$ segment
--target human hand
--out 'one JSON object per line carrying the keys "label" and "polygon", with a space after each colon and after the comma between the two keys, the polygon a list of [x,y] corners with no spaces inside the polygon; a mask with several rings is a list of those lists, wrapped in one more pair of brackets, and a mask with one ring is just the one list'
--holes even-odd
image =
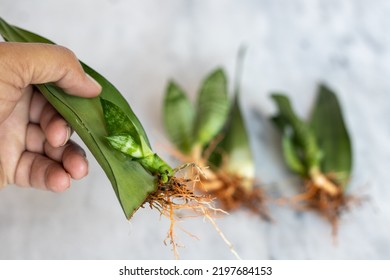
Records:
{"label": "human hand", "polygon": [[0,43],[0,188],[10,184],[49,190],[57,192],[63,191],[70,187],[71,179],[80,179],[88,174],[88,163],[85,156],[85,152],[75,143],[70,140],[71,130],[67,123],[33,85],[51,82],[62,88],[69,94],[88,98],[97,96],[101,90],[101,86],[85,74],[80,64],[74,54],[66,48],[47,44],[15,43]]}

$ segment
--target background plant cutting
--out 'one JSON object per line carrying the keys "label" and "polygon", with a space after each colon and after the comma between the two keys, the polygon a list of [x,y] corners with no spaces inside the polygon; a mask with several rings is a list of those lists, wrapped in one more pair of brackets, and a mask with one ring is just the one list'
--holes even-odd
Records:
{"label": "background plant cutting", "polygon": [[310,120],[305,122],[296,114],[288,97],[282,94],[273,94],[272,97],[280,111],[271,119],[282,132],[281,146],[286,163],[291,170],[301,176],[305,181],[305,191],[292,199],[292,204],[296,204],[304,209],[313,209],[330,221],[333,227],[334,234],[336,234],[338,224],[341,214],[350,207],[354,199],[350,196],[346,195],[347,185],[350,179],[352,167],[352,150],[350,137],[344,121],[342,111],[339,103],[336,94],[324,85],[319,85],[315,104],[313,108]]}
{"label": "background plant cutting", "polygon": [[172,80],[168,85],[165,93],[163,113],[164,124],[168,135],[174,145],[171,152],[179,159],[185,162],[194,162],[204,170],[204,174],[200,176],[200,181],[197,185],[199,190],[217,199],[218,204],[225,210],[230,212],[239,208],[246,208],[266,219],[270,219],[265,208],[265,193],[256,184],[254,159],[245,122],[241,111],[239,82],[244,49],[240,50],[238,59],[236,83],[233,96],[228,95],[228,82],[224,69],[216,69],[204,79],[197,95],[197,102],[195,106],[191,104],[187,94]]}

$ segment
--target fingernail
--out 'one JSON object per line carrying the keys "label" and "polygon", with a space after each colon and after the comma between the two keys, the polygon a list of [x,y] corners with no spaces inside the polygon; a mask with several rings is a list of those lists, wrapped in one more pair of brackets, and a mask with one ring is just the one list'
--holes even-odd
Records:
{"label": "fingernail", "polygon": [[61,146],[62,146],[66,145],[69,140],[72,133],[72,130],[70,126],[68,124],[66,127],[66,138],[64,142]]}
{"label": "fingernail", "polygon": [[98,88],[99,88],[99,93],[102,89],[102,86],[93,78],[87,73],[86,74],[87,78]]}

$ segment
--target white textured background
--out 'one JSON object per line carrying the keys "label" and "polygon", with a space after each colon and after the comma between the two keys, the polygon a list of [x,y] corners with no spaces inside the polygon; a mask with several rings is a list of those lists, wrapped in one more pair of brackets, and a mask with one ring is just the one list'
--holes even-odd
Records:
{"label": "white textured background", "polygon": [[[353,178],[349,189],[351,193],[368,195],[371,200],[342,218],[337,245],[333,244],[329,225],[315,215],[310,213],[298,214],[286,208],[272,206],[270,210],[276,223],[267,224],[245,212],[238,212],[217,222],[244,259],[390,259],[390,194],[389,175],[390,153],[389,145],[390,133],[390,2],[386,0],[254,0],[250,1],[182,0],[150,1],[100,0],[44,1],[0,0],[0,16],[11,23],[38,33],[72,49],[81,59],[104,75],[124,94],[143,123],[156,150],[162,149],[160,143],[167,143],[161,126],[160,113],[162,96],[167,80],[174,77],[193,97],[202,78],[216,66],[224,66],[232,78],[236,53],[240,44],[245,43],[248,47],[242,84],[243,104],[251,132],[259,176],[273,195],[293,195],[297,190],[297,185],[288,183],[291,178],[281,160],[277,134],[266,119],[275,111],[268,94],[276,89],[290,94],[300,114],[307,115],[314,97],[316,83],[324,81],[338,92],[352,137],[355,156]],[[95,160],[90,156],[90,175],[64,194],[55,194],[10,186],[0,192],[0,259],[172,259],[174,254],[162,243],[169,223],[160,219],[158,213],[145,209],[139,210],[131,221],[127,222],[107,178]],[[181,224],[201,240],[194,240],[180,232],[181,240],[186,246],[180,250],[182,259],[227,259],[234,258],[208,222],[192,220]]]}

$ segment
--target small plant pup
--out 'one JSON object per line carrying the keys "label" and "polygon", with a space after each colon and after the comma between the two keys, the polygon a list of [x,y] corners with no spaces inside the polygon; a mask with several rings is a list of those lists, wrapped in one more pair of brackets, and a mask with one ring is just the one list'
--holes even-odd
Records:
{"label": "small plant pup", "polygon": [[[227,77],[223,69],[217,68],[204,79],[199,90],[195,107],[190,101],[185,91],[174,81],[169,82],[165,94],[163,113],[164,125],[168,136],[175,147],[174,154],[183,162],[194,162],[204,170],[198,185],[198,189],[216,198],[223,210],[230,211],[241,208],[247,208],[267,219],[269,218],[265,207],[265,196],[263,191],[257,184],[255,177],[255,167],[248,134],[240,104],[240,89],[237,75],[233,98],[229,98]],[[241,62],[244,51],[242,48],[239,53],[237,72],[241,74]]]}
{"label": "small plant pup", "polygon": [[282,94],[273,94],[272,98],[278,108],[278,112],[272,119],[274,123],[280,130],[282,134],[282,148],[285,161],[290,170],[301,176],[305,183],[305,189],[303,193],[295,197],[292,201],[305,208],[313,209],[329,220],[333,226],[334,233],[336,233],[338,221],[341,213],[347,209],[352,197],[345,194],[352,168],[352,152],[350,136],[346,127],[339,102],[335,93],[322,83],[318,88],[317,97],[309,121],[305,122],[296,115],[288,97]]}

